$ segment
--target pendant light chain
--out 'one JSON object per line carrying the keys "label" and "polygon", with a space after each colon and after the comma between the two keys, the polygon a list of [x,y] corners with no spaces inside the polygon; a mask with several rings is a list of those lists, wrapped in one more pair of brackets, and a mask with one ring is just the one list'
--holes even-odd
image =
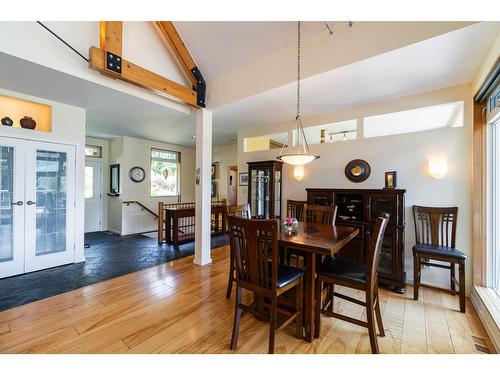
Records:
{"label": "pendant light chain", "polygon": [[298,119],[300,116],[300,88],[301,70],[301,66],[300,62],[301,54],[301,23],[302,22],[298,21],[297,40],[297,109],[296,118]]}

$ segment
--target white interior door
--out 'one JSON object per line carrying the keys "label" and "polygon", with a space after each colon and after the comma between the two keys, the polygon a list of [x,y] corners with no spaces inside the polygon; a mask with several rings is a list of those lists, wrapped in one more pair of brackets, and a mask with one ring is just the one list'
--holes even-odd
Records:
{"label": "white interior door", "polygon": [[25,273],[37,270],[74,262],[75,251],[74,244],[75,196],[75,146],[34,142],[26,142],[25,223]]}
{"label": "white interior door", "polygon": [[1,167],[0,180],[0,278],[16,275],[24,272],[24,239],[25,235],[24,226],[24,197],[25,191],[24,187],[25,171],[25,142],[7,138],[0,138],[0,157]]}
{"label": "white interior door", "polygon": [[99,160],[86,159],[85,170],[85,188],[84,192],[85,196],[85,233],[90,232],[101,231],[102,211],[102,162]]}

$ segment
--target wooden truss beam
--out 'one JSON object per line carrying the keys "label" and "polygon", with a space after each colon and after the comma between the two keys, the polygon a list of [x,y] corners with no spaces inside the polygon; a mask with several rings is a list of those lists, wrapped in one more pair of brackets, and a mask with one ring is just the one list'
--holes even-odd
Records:
{"label": "wooden truss beam", "polygon": [[152,21],[155,28],[169,51],[174,54],[178,63],[188,79],[190,80],[198,95],[198,105],[205,106],[206,83],[202,75],[195,62],[181,38],[172,21]]}
{"label": "wooden truss beam", "polygon": [[[115,79],[120,79],[135,85],[155,91],[169,96],[182,102],[195,107],[205,107],[205,90],[204,81],[202,77],[203,89],[202,101],[200,98],[200,92],[177,83],[122,58],[122,32],[123,26],[121,21],[101,21],[100,26],[100,49],[94,46],[90,47],[89,54],[89,67],[100,72],[102,74]],[[194,88],[199,87],[196,84]]]}
{"label": "wooden truss beam", "polygon": [[106,75],[129,82],[138,86],[168,95],[194,107],[198,107],[197,102],[197,93],[193,90],[186,87],[130,62],[126,60],[122,59],[122,69],[121,74],[115,74],[106,69],[106,65],[105,50],[92,46],[89,52],[89,67]]}

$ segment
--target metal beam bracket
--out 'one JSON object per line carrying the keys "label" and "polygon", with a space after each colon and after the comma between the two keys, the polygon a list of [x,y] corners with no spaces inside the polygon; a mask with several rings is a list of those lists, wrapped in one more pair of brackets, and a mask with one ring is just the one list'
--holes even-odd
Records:
{"label": "metal beam bracket", "polygon": [[122,60],[121,56],[119,56],[108,51],[106,51],[106,70],[116,73],[121,75],[122,71]]}
{"label": "metal beam bracket", "polygon": [[195,89],[197,93],[197,104],[201,107],[205,107],[206,105],[206,83],[199,69],[198,69],[196,65],[195,67],[191,69],[191,73],[192,73],[196,80],[196,87],[193,87],[194,91]]}

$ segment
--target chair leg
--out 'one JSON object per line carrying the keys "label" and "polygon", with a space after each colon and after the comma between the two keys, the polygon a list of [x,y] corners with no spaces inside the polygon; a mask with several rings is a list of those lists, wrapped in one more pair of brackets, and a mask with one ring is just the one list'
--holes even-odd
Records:
{"label": "chair leg", "polygon": [[296,318],[296,336],[299,340],[303,338],[303,327],[302,322],[303,316],[302,312],[303,312],[302,304],[303,298],[303,284],[302,279],[296,287],[296,309],[297,309],[299,313]]}
{"label": "chair leg", "polygon": [[273,355],[274,351],[275,341],[276,330],[277,310],[277,297],[273,295],[271,303],[270,320],[269,344],[268,353]]}
{"label": "chair leg", "polygon": [[328,284],[327,295],[327,302],[330,301],[330,303],[328,307],[328,311],[331,312],[333,312],[334,296],[334,284]]}
{"label": "chair leg", "polygon": [[226,299],[229,299],[231,295],[233,282],[234,280],[234,256],[232,248],[230,251],[230,267],[228,283],[226,295]]}
{"label": "chair leg", "polygon": [[322,297],[323,283],[320,278],[316,279],[315,302],[315,314],[314,323],[315,321],[314,328],[314,337],[319,339],[320,335],[321,323],[321,319]]}
{"label": "chair leg", "polygon": [[465,304],[465,262],[463,259],[459,264],[459,291],[460,307],[460,311],[464,314],[466,309]]}
{"label": "chair leg", "polygon": [[372,353],[373,354],[379,354],[378,342],[377,341],[375,323],[375,316],[373,296],[371,292],[368,292],[366,298],[366,309],[368,328]]}
{"label": "chair leg", "polygon": [[456,290],[455,283],[455,263],[451,262],[450,263],[450,286],[452,291],[454,291]]}
{"label": "chair leg", "polygon": [[418,255],[414,255],[414,287],[413,285],[414,293],[414,300],[418,300],[419,296],[420,275],[421,269],[420,259]]}
{"label": "chair leg", "polygon": [[240,306],[242,299],[242,289],[237,284],[236,290],[235,307],[235,311],[233,327],[233,331],[231,341],[231,350],[236,350],[239,332],[240,323],[241,315],[241,310]]}
{"label": "chair leg", "polygon": [[376,301],[375,306],[375,310],[377,321],[378,329],[379,327],[380,336],[383,337],[385,336],[385,332],[382,319],[380,307],[380,298],[377,291],[377,294],[375,295]]}

